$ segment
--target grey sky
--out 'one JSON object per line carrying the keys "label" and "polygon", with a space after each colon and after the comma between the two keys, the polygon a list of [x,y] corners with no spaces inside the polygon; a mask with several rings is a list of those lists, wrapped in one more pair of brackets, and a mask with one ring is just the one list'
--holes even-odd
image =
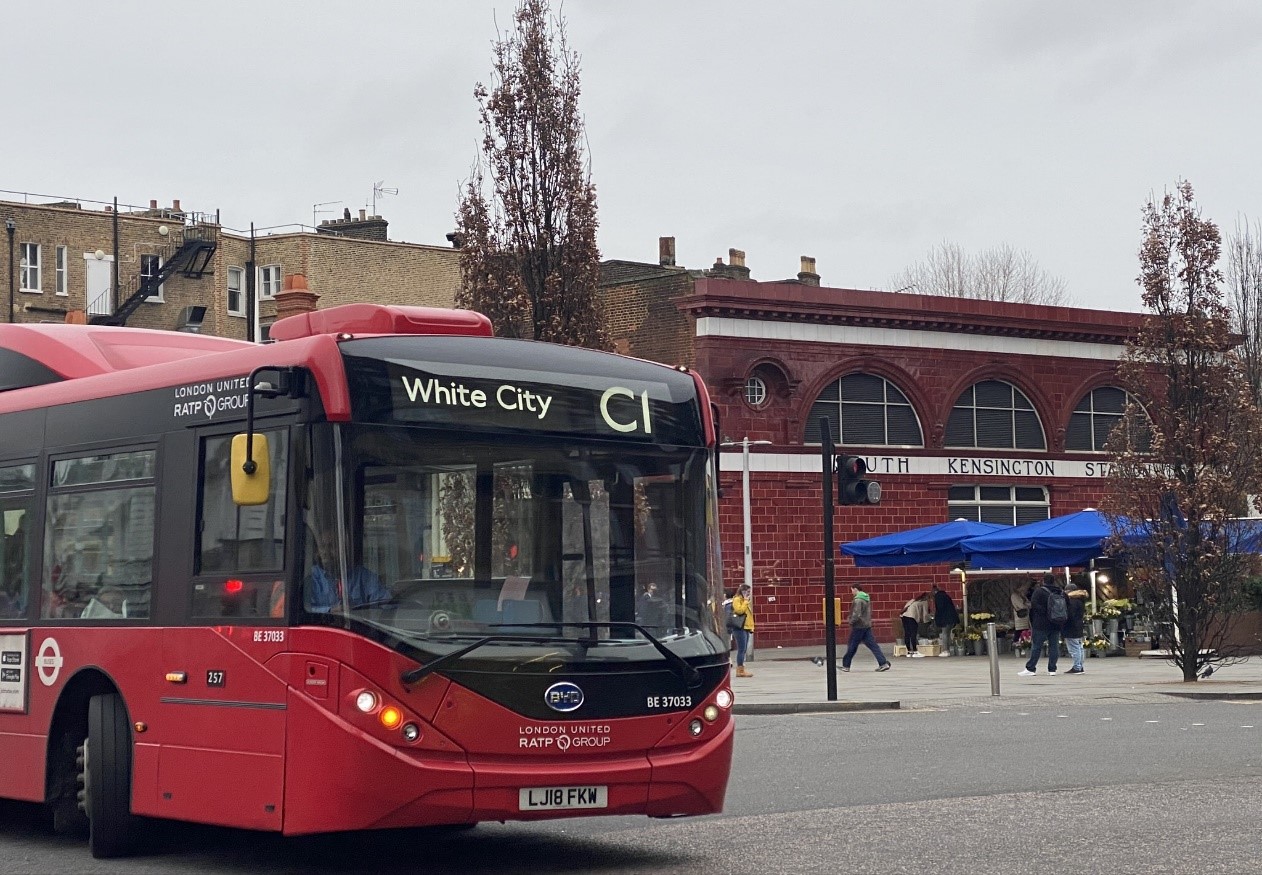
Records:
{"label": "grey sky", "polygon": [[[570,45],[582,55],[583,98],[605,258],[656,261],[658,236],[676,236],[679,264],[701,269],[739,247],[757,280],[792,277],[803,254],[813,256],[826,286],[878,288],[945,239],[974,251],[1004,242],[1028,251],[1084,306],[1140,309],[1136,284],[1140,210],[1147,197],[1186,177],[1207,214],[1229,233],[1242,215],[1262,219],[1259,100],[1262,77],[1262,4],[1251,2],[953,0],[949,2],[745,2],[741,0],[570,0],[563,7]],[[335,211],[367,207],[376,180],[399,191],[377,201],[395,239],[445,246],[460,188],[476,157],[478,130],[474,83],[489,80],[494,27],[509,28],[515,3],[483,0],[177,2],[24,0],[7,5],[10,108],[0,188],[133,203],[180,198],[185,209],[219,211],[231,228],[312,222],[312,204],[336,200]]]}

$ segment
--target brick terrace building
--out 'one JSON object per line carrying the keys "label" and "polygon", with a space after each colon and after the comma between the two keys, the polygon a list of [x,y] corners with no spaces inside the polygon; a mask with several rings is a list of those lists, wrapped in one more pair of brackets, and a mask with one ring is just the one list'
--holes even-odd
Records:
{"label": "brick terrace building", "polygon": [[[614,261],[605,266],[605,298],[619,348],[628,354],[693,366],[705,377],[721,413],[721,431],[727,441],[770,441],[751,450],[752,555],[760,646],[822,641],[823,547],[820,417],[826,417],[838,447],[863,456],[885,491],[880,507],[837,507],[834,530],[839,543],[964,517],[1012,524],[1073,512],[1097,504],[1107,463],[1101,449],[1125,396],[1115,385],[1115,367],[1126,339],[1137,325],[1139,314],[820,287],[813,260],[805,257],[798,277],[778,282],[752,281],[740,250],[707,271],[687,271],[673,264],[674,240],[663,237],[659,265]],[[860,570],[844,557],[837,562],[838,595],[855,579],[871,583],[875,630],[885,641],[906,600],[938,582],[961,603],[961,581],[944,566]],[[730,587],[743,578],[742,453],[732,448],[723,454],[721,520],[726,582]]]}
{"label": "brick terrace building", "polygon": [[[275,296],[288,276],[303,275],[322,307],[361,301],[450,307],[459,284],[458,251],[445,247],[388,241],[386,219],[363,215],[324,222],[316,229],[297,225],[251,233],[224,228],[213,213],[186,211],[176,199],[169,208],[151,201],[149,207],[114,206],[85,200],[56,200],[23,195],[24,200],[0,200],[0,221],[12,224],[13,259],[10,265],[8,240],[0,247],[1,321],[100,321],[116,317],[148,276],[156,274],[184,248],[192,258],[164,280],[154,294],[144,296],[125,320],[130,327],[194,330],[236,339],[265,339],[269,324],[277,318]],[[257,299],[258,320],[252,319],[250,300]]]}

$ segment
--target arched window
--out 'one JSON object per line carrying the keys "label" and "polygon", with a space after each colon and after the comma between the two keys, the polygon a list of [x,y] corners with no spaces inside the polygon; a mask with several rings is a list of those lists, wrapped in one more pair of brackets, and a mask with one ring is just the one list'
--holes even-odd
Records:
{"label": "arched window", "polygon": [[1046,440],[1042,426],[1031,402],[1019,389],[1009,383],[997,380],[985,380],[972,385],[962,393],[951,412],[946,429],[945,446],[960,448],[1019,449],[1046,450]]}
{"label": "arched window", "polygon": [[922,431],[915,411],[905,395],[893,384],[876,374],[854,373],[846,376],[824,388],[813,405],[805,429],[805,443],[821,443],[820,418],[827,418],[834,440],[843,446],[894,446],[923,447]]}
{"label": "arched window", "polygon": [[[1103,452],[1107,438],[1114,428],[1121,422],[1127,401],[1132,400],[1126,391],[1117,387],[1102,387],[1093,390],[1082,397],[1071,415],[1066,435],[1066,451]],[[1145,429],[1139,433],[1137,443],[1139,449],[1147,449],[1150,436]]]}

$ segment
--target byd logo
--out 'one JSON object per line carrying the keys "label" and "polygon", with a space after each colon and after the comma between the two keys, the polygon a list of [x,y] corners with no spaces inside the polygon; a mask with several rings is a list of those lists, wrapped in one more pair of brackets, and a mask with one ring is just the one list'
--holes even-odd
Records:
{"label": "byd logo", "polygon": [[549,687],[544,694],[545,704],[554,711],[563,712],[570,712],[579,708],[584,703],[584,693],[577,685],[570,682],[559,682]]}

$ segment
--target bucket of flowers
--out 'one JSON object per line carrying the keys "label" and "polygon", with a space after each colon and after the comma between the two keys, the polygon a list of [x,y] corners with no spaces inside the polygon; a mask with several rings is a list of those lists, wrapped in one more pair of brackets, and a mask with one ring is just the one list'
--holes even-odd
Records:
{"label": "bucket of flowers", "polygon": [[1107,638],[1100,636],[1092,636],[1084,639],[1083,644],[1084,648],[1090,656],[1102,656],[1110,645]]}

